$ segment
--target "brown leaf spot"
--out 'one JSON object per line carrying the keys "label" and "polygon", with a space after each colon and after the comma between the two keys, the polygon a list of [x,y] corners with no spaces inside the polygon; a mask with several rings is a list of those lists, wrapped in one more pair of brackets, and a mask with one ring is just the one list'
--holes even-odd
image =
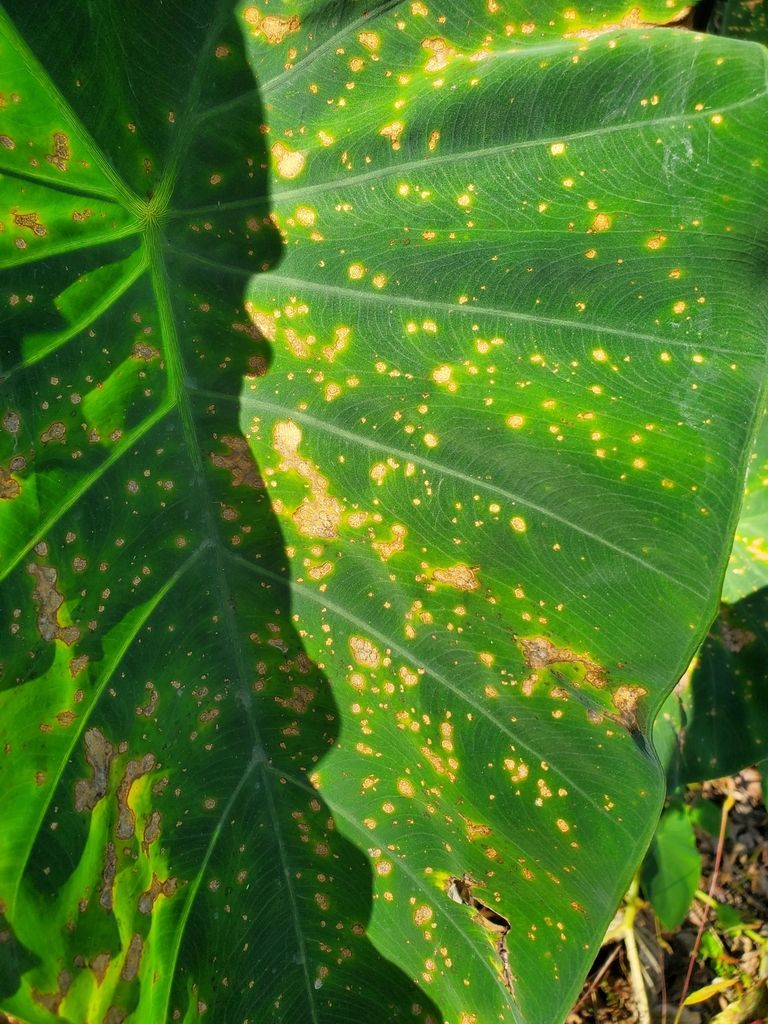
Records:
{"label": "brown leaf spot", "polygon": [[286,17],[271,15],[262,16],[256,7],[248,7],[243,12],[243,18],[251,27],[252,35],[256,36],[263,35],[267,43],[272,44],[280,43],[288,35],[300,31],[300,21],[297,15]]}
{"label": "brown leaf spot", "polygon": [[116,794],[118,809],[118,821],[115,831],[117,837],[123,839],[132,838],[135,832],[135,814],[128,802],[131,788],[137,779],[153,769],[155,762],[155,755],[147,752],[141,760],[130,760],[127,765]]}
{"label": "brown leaf spot", "polygon": [[62,132],[55,132],[53,135],[53,145],[54,153],[46,155],[46,160],[63,172],[67,170],[66,162],[71,156],[68,143],[69,141],[67,135]]}
{"label": "brown leaf spot", "polygon": [[542,669],[554,664],[571,663],[582,665],[586,671],[585,678],[586,682],[598,689],[604,688],[606,681],[604,669],[591,661],[585,656],[581,656],[566,648],[558,649],[547,639],[540,636],[528,639],[521,639],[520,642],[527,665],[533,670]]}
{"label": "brown leaf spot", "polygon": [[275,701],[284,707],[289,707],[300,713],[304,713],[309,705],[315,698],[315,692],[307,687],[303,686],[297,686],[292,689],[296,697],[286,699],[275,696]]}
{"label": "brown leaf spot", "polygon": [[0,500],[9,500],[17,497],[21,490],[20,485],[2,465],[0,465]]}
{"label": "brown leaf spot", "polygon": [[470,567],[464,564],[459,564],[447,569],[435,569],[432,574],[432,579],[441,583],[447,584],[461,591],[475,591],[479,586],[479,582],[475,574],[479,567]]}
{"label": "brown leaf spot", "polygon": [[79,780],[75,787],[75,810],[80,812],[87,808],[92,810],[107,792],[109,768],[114,756],[114,747],[96,727],[87,730],[84,738],[86,760],[93,772],[93,778],[89,780]]}
{"label": "brown leaf spot", "polygon": [[89,654],[84,654],[70,660],[69,669],[70,674],[73,679],[85,668],[89,661]]}
{"label": "brown leaf spot", "polygon": [[29,574],[35,578],[36,584],[31,597],[39,604],[37,619],[37,627],[43,639],[49,642],[60,638],[68,647],[81,637],[80,630],[74,626],[62,627],[58,620],[58,610],[64,601],[64,596],[55,588],[58,575],[57,570],[52,567],[29,563],[26,567]]}
{"label": "brown leaf spot", "polygon": [[142,360],[148,363],[153,358],[160,356],[159,350],[150,345],[139,340],[135,342],[133,350],[131,354],[131,358],[137,360]]}
{"label": "brown leaf spot", "polygon": [[142,848],[146,856],[149,854],[149,846],[158,839],[161,833],[161,828],[162,816],[156,809],[151,812],[150,818],[145,827],[142,843]]}
{"label": "brown leaf spot", "polygon": [[617,688],[612,695],[612,702],[618,711],[618,720],[628,731],[634,733],[639,731],[637,712],[639,701],[648,694],[648,690],[641,686],[629,686],[625,685]]}
{"label": "brown leaf spot", "polygon": [[60,726],[67,727],[75,720],[76,716],[70,709],[57,714],[56,717]]}
{"label": "brown leaf spot", "polygon": [[126,981],[131,981],[135,979],[138,973],[139,965],[143,947],[143,942],[140,934],[135,933],[130,941],[121,973],[122,978]]}
{"label": "brown leaf spot", "polygon": [[92,959],[89,965],[95,976],[97,983],[97,987],[100,987],[105,978],[110,961],[110,954],[105,952],[99,954]]}
{"label": "brown leaf spot", "polygon": [[99,900],[100,904],[107,910],[111,910],[113,906],[113,889],[116,872],[116,855],[114,842],[107,842],[105,853],[105,864],[102,874],[102,888]]}
{"label": "brown leaf spot", "polygon": [[178,886],[178,880],[175,878],[169,878],[162,882],[158,878],[155,872],[153,872],[150,888],[139,897],[138,906],[139,911],[143,914],[147,914],[151,913],[155,903],[159,896],[162,895],[168,898],[174,894]]}
{"label": "brown leaf spot", "polygon": [[46,444],[53,440],[61,440],[66,434],[67,428],[63,422],[57,421],[53,423],[41,434],[40,439],[43,444]]}
{"label": "brown leaf spot", "polygon": [[304,498],[302,503],[294,512],[292,518],[299,532],[305,536],[330,540],[337,537],[338,527],[341,521],[342,507],[334,497],[328,494],[328,482],[309,461],[302,458],[297,451],[302,439],[301,429],[291,420],[276,422],[273,432],[273,448],[281,457],[280,470],[285,471],[293,470],[309,483],[312,499]]}
{"label": "brown leaf spot", "polygon": [[724,647],[728,651],[735,654],[740,653],[743,648],[756,639],[755,634],[750,631],[730,626],[725,622],[720,620],[720,631]]}
{"label": "brown leaf spot", "polygon": [[354,659],[359,664],[371,668],[377,668],[380,662],[380,654],[378,650],[368,639],[351,635],[349,639],[349,645],[352,651]]}
{"label": "brown leaf spot", "polygon": [[232,487],[243,485],[256,489],[262,489],[265,485],[250,454],[247,442],[241,437],[224,436],[220,439],[224,445],[231,450],[229,455],[210,453],[211,463],[218,468],[228,469],[232,475]]}

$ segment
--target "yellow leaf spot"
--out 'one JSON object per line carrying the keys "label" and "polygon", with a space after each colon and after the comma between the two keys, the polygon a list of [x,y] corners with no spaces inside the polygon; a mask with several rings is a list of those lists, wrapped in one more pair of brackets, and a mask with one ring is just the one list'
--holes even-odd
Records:
{"label": "yellow leaf spot", "polygon": [[632,464],[634,468],[641,469],[645,468],[646,464],[645,460],[641,458],[634,459]]}
{"label": "yellow leaf spot", "polygon": [[646,246],[652,250],[656,250],[660,248],[663,243],[667,240],[667,236],[663,234],[657,234],[652,238],[647,241]]}
{"label": "yellow leaf spot", "polygon": [[604,213],[599,213],[594,219],[592,223],[592,231],[602,231],[610,229],[612,221],[608,215]]}
{"label": "yellow leaf spot", "polygon": [[398,139],[404,128],[404,122],[397,120],[385,126],[379,131],[379,135],[388,138],[392,142],[393,148],[398,144]]}
{"label": "yellow leaf spot", "polygon": [[369,31],[363,31],[358,34],[358,41],[367,49],[372,52],[378,50],[380,43],[379,35],[375,32]]}
{"label": "yellow leaf spot", "polygon": [[713,124],[718,125],[723,122],[723,118],[721,114],[713,114],[710,119]]}
{"label": "yellow leaf spot", "polygon": [[480,652],[479,657],[480,661],[488,667],[492,667],[494,660],[494,656],[487,652]]}
{"label": "yellow leaf spot", "polygon": [[517,516],[510,519],[510,524],[514,531],[522,533],[526,531],[526,524],[524,520],[520,517]]}
{"label": "yellow leaf spot", "polygon": [[590,259],[594,259],[597,255],[597,251],[594,249],[590,249],[585,252],[585,254],[586,258]]}
{"label": "yellow leaf spot", "polygon": [[432,448],[436,447],[438,443],[438,439],[434,434],[430,433],[426,433],[423,437],[423,441],[427,447]]}
{"label": "yellow leaf spot", "polygon": [[571,178],[567,178],[562,181],[563,186],[567,188],[572,188],[576,182]]}
{"label": "yellow leaf spot", "polygon": [[361,70],[364,66],[364,61],[360,58],[352,58],[349,63],[350,68],[353,72],[357,72]]}
{"label": "yellow leaf spot", "polygon": [[406,666],[404,664],[399,670],[398,674],[405,685],[412,686],[418,684],[418,675],[412,671]]}
{"label": "yellow leaf spot", "polygon": [[430,133],[428,144],[428,148],[430,152],[434,152],[435,149],[440,138],[440,131],[435,130]]}
{"label": "yellow leaf spot", "polygon": [[552,155],[560,155],[564,154],[566,148],[565,144],[561,142],[552,143],[550,147],[550,151]]}
{"label": "yellow leaf spot", "polygon": [[606,361],[608,358],[607,353],[601,349],[593,350],[592,355],[595,360],[602,362]]}
{"label": "yellow leaf spot", "polygon": [[292,179],[297,177],[301,172],[305,165],[305,157],[300,151],[291,151],[282,142],[275,142],[271,148],[271,152],[275,160],[278,174],[285,179]]}
{"label": "yellow leaf spot", "polygon": [[458,205],[465,208],[469,206],[471,202],[471,198],[468,193],[464,193],[457,198]]}
{"label": "yellow leaf spot", "polygon": [[411,14],[415,16],[427,16],[429,12],[428,8],[419,0],[415,0],[415,2],[411,3]]}
{"label": "yellow leaf spot", "polygon": [[377,648],[367,639],[355,636],[349,637],[349,645],[353,655],[354,659],[358,664],[374,669],[378,667],[380,662],[380,654]]}
{"label": "yellow leaf spot", "polygon": [[351,280],[359,280],[365,275],[365,268],[361,265],[356,263],[349,266],[348,271],[348,275]]}
{"label": "yellow leaf spot", "polygon": [[385,287],[387,280],[386,276],[380,273],[376,275],[372,278],[372,282],[375,287],[380,289]]}
{"label": "yellow leaf spot", "polygon": [[542,202],[538,204],[537,209],[539,213],[543,212],[548,208],[548,204],[546,202]]}
{"label": "yellow leaf spot", "polygon": [[558,828],[561,832],[566,833],[570,831],[570,827],[566,821],[562,819],[557,819],[556,823]]}
{"label": "yellow leaf spot", "polygon": [[686,303],[683,301],[679,301],[673,305],[673,313],[679,314],[683,312],[686,308]]}
{"label": "yellow leaf spot", "polygon": [[427,320],[422,323],[422,327],[425,331],[433,333],[437,333],[437,325],[432,320]]}
{"label": "yellow leaf spot", "polygon": [[397,782],[397,788],[399,793],[403,796],[412,798],[415,794],[415,789],[410,780],[403,778],[399,778]]}
{"label": "yellow leaf spot", "polygon": [[338,397],[341,393],[341,387],[334,383],[329,383],[325,389],[325,400],[329,402]]}
{"label": "yellow leaf spot", "polygon": [[476,576],[476,571],[478,567],[473,567],[463,564],[459,564],[447,569],[435,569],[432,574],[432,579],[440,583],[444,583],[462,591],[473,591],[479,588],[479,581]]}
{"label": "yellow leaf spot", "polygon": [[297,221],[304,226],[311,227],[314,225],[316,216],[315,211],[306,207],[298,207],[295,212],[295,216]]}
{"label": "yellow leaf spot", "polygon": [[432,379],[439,384],[445,384],[451,379],[452,369],[448,364],[443,364],[432,371]]}
{"label": "yellow leaf spot", "polygon": [[274,15],[269,15],[262,17],[256,7],[248,7],[243,12],[243,19],[252,27],[251,31],[254,36],[263,35],[267,43],[272,44],[280,43],[287,35],[298,32],[300,28],[300,22],[298,16],[294,15],[288,18]]}
{"label": "yellow leaf spot", "polygon": [[521,427],[524,423],[524,418],[520,415],[515,414],[509,416],[506,421],[507,425],[512,428],[517,428]]}
{"label": "yellow leaf spot", "polygon": [[322,146],[327,147],[334,143],[334,137],[329,134],[323,130],[318,131],[318,137]]}

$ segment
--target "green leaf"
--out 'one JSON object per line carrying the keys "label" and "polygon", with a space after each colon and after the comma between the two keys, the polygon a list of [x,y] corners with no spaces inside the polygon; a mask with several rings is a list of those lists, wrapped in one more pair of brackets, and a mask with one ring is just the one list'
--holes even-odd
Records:
{"label": "green leaf", "polygon": [[737,526],[731,555],[723,586],[723,600],[732,604],[768,585],[768,549],[765,544],[768,533],[768,418],[763,415],[757,438],[750,458],[741,513]]}
{"label": "green leaf", "polygon": [[645,895],[664,928],[669,931],[676,929],[684,920],[699,884],[701,861],[696,845],[694,832],[687,809],[681,801],[673,800],[662,815],[641,869],[641,884]]}
{"label": "green leaf", "polygon": [[720,0],[715,6],[707,30],[726,36],[762,44],[768,44],[768,26],[765,13],[761,3],[755,4],[747,0]]}
{"label": "green leaf", "polygon": [[[719,807],[709,799],[697,798],[691,806],[689,812],[692,823],[714,837],[718,837],[720,832],[722,815]],[[727,825],[725,835],[730,834]]]}
{"label": "green leaf", "polygon": [[765,628],[768,615],[768,587],[732,605],[722,605],[687,678],[673,699],[679,702],[679,719],[674,723],[674,713],[668,701],[665,710],[670,719],[663,727],[658,719],[653,738],[666,728],[675,734],[674,751],[665,762],[680,782],[691,783],[733,774],[764,759],[768,744],[768,635]]}
{"label": "green leaf", "polygon": [[765,345],[754,324],[764,308],[766,87],[763,52],[730,41],[628,27],[673,18],[683,6],[570,10],[478,4],[284,7],[208,4],[52,3],[45,16],[15,0],[0,21],[0,337],[3,341],[0,467],[4,640],[1,723],[6,814],[0,851],[0,896],[19,954],[1,1009],[27,1020],[105,1021],[178,1019],[263,1020],[561,1020],[651,835],[663,788],[647,726],[714,614],[763,385]]}

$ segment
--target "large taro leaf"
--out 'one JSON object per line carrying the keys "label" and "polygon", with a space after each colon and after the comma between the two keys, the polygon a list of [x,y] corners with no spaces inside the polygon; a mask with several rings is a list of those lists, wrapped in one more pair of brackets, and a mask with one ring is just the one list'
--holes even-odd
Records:
{"label": "large taro leaf", "polygon": [[[663,787],[646,726],[713,615],[763,382],[766,97],[763,52],[729,41],[627,27],[674,17],[679,9],[506,10],[500,5],[279,6],[82,3],[35,8],[17,0],[2,19],[0,138],[2,368],[3,793],[0,888],[9,953],[0,976],[2,1008],[26,1020],[249,1020],[562,1020],[612,911],[653,830]],[[515,979],[515,998],[503,987],[503,950]]]}

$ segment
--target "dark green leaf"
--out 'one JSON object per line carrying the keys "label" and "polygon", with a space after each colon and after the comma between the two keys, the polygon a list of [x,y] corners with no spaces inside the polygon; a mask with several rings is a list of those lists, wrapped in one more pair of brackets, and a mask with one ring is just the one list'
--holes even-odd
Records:
{"label": "dark green leaf", "polygon": [[680,801],[674,799],[662,815],[642,866],[641,881],[643,891],[664,928],[670,931],[676,929],[685,918],[699,884],[701,863],[690,818],[686,806]]}
{"label": "dark green leaf", "polygon": [[[766,345],[754,324],[764,308],[767,99],[763,53],[733,42],[628,27],[674,17],[682,5],[560,11],[484,4],[283,7],[55,1],[45,10],[14,0],[0,20],[0,336],[2,343],[0,526],[4,624],[1,770],[8,807],[0,850],[0,895],[19,950],[18,987],[1,1006],[24,1020],[106,1021],[239,1020],[551,1020],[563,1018],[651,832],[663,789],[647,726],[713,616],[762,388]],[[516,995],[503,987],[507,953]]]}

